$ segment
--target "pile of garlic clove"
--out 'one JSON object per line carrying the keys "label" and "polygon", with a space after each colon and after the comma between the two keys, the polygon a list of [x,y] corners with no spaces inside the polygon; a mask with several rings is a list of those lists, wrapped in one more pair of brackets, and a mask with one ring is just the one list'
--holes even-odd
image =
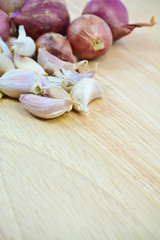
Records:
{"label": "pile of garlic clove", "polygon": [[35,116],[40,118],[49,119],[61,116],[61,115],[74,109],[87,115],[89,114],[89,109],[88,104],[94,99],[103,97],[103,92],[98,82],[94,79],[95,71],[89,71],[81,74],[79,68],[86,68],[88,62],[85,60],[74,63],[66,62],[61,60],[47,51],[45,48],[39,49],[36,57],[36,45],[32,38],[27,36],[23,25],[19,26],[19,27],[19,33],[18,38],[12,37],[5,43],[0,37],[0,98],[6,95],[14,98],[18,98],[26,110]]}

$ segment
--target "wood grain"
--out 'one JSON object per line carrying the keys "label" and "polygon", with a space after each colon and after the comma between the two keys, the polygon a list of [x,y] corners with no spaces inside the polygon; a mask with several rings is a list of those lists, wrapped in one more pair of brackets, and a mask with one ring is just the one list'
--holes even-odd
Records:
{"label": "wood grain", "polygon": [[[160,240],[160,234],[160,105],[160,60],[159,56],[160,48],[160,19],[160,4],[158,0],[134,1],[125,0],[130,16],[130,22],[137,22],[148,21],[153,14],[156,18],[157,24],[152,28],[145,28],[137,29],[130,35],[116,42],[105,56],[90,62],[90,67],[96,62],[100,62],[96,76],[104,91],[104,98],[90,103],[90,115],[86,117],[75,112],[68,113],[59,118],[45,121],[35,118],[25,111],[18,101],[5,98],[1,100],[0,111],[0,225],[0,240],[60,240],[85,240],[111,240],[145,240]],[[86,1],[66,1],[72,20],[80,15]]]}

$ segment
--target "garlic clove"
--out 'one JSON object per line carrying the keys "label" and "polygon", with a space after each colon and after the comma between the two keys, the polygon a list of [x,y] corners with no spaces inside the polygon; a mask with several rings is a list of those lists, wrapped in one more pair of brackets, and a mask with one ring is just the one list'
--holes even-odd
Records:
{"label": "garlic clove", "polygon": [[58,69],[60,69],[64,68],[69,70],[74,71],[80,67],[80,66],[88,64],[88,61],[84,60],[76,63],[72,63],[63,61],[58,58],[50,53],[44,48],[39,48],[38,51],[38,55],[37,59],[38,63],[42,66],[47,73],[51,75]]}
{"label": "garlic clove", "polygon": [[61,68],[63,66],[62,61],[47,51],[46,50],[45,48],[39,48],[38,51],[37,61],[44,69],[48,74],[52,75],[56,69]]}
{"label": "garlic clove", "polygon": [[48,76],[47,78],[51,84],[52,83],[56,85],[54,86],[62,86],[63,85],[63,81],[65,81],[61,78],[56,77],[52,76]]}
{"label": "garlic clove", "polygon": [[48,75],[40,65],[35,61],[32,58],[28,57],[23,57],[18,54],[14,54],[14,63],[16,67],[16,68],[26,70],[32,70],[32,71],[45,76],[46,75]]}
{"label": "garlic clove", "polygon": [[40,96],[35,95],[31,94],[22,94],[19,99],[20,101],[28,112],[29,112],[33,115],[40,118],[49,119],[55,118],[60,116],[66,112],[71,104],[72,104],[72,102],[71,100],[61,99],[56,99]]}
{"label": "garlic clove", "polygon": [[6,41],[8,42],[6,42],[9,48],[10,50],[14,44],[16,40],[16,38],[15,37],[11,37]]}
{"label": "garlic clove", "polygon": [[36,94],[40,94],[42,91],[42,86],[40,76],[31,71],[27,71],[18,69],[15,69],[4,74],[0,79],[0,90],[5,94],[10,97],[17,98],[19,98],[22,93],[28,93],[28,92]]}
{"label": "garlic clove", "polygon": [[20,25],[19,28],[19,35],[18,37],[14,42],[13,46],[11,47],[11,51],[14,53],[18,54],[22,56],[30,57],[34,54],[36,50],[36,46],[34,40],[30,37],[26,36],[26,33],[23,25]]}
{"label": "garlic clove", "polygon": [[12,60],[12,54],[9,48],[6,43],[5,43],[1,37],[0,38],[0,54],[5,55],[6,56]]}
{"label": "garlic clove", "polygon": [[0,54],[0,76],[5,73],[11,70],[15,69],[15,67],[13,63],[10,58],[2,54]]}
{"label": "garlic clove", "polygon": [[95,75],[95,71],[91,71],[86,73],[79,73],[75,71],[71,71],[64,68],[62,68],[60,73],[59,74],[59,78],[61,73],[61,77],[65,78],[66,79],[67,79],[69,87],[70,86],[75,85],[77,83],[82,79],[85,78],[91,78]]}
{"label": "garlic clove", "polygon": [[[51,98],[60,99],[71,100],[72,102],[72,99],[69,93],[62,88],[60,87],[51,87],[53,88],[49,88],[45,90],[44,91],[44,95]],[[67,110],[68,112],[72,110],[72,106],[71,104],[68,110]]]}
{"label": "garlic clove", "polygon": [[[61,78],[61,74],[58,74],[59,75],[56,74],[54,75],[58,75],[56,76],[58,77],[49,76],[47,77],[50,82],[54,84],[56,85],[54,86],[61,86],[62,88],[66,88],[68,84],[68,80],[66,78],[65,79],[63,75]],[[59,70],[58,72],[60,72]]]}
{"label": "garlic clove", "polygon": [[88,106],[89,102],[97,98],[102,98],[103,96],[103,91],[99,84],[95,79],[91,78],[84,78],[81,80],[76,84],[75,84],[71,90],[70,94],[73,101],[73,105],[74,109],[87,115],[89,114],[89,110]]}
{"label": "garlic clove", "polygon": [[42,82],[42,86],[43,90],[42,88],[43,95],[44,94],[44,90],[50,88],[57,86],[56,84],[51,82],[48,80],[48,76],[38,75],[40,76],[41,84]]}

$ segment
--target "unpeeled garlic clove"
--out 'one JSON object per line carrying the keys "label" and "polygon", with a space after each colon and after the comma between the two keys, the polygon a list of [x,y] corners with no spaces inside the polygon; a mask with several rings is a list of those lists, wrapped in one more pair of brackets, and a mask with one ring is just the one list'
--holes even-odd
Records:
{"label": "unpeeled garlic clove", "polygon": [[5,73],[11,70],[15,69],[15,67],[13,63],[10,58],[9,58],[6,56],[2,54],[0,54],[0,76]]}
{"label": "unpeeled garlic clove", "polygon": [[76,63],[72,63],[63,61],[58,58],[50,53],[44,48],[39,48],[38,51],[38,55],[37,59],[38,63],[42,66],[47,73],[51,75],[55,73],[55,70],[63,68],[73,71],[75,71],[79,67],[88,63],[88,61],[84,60]]}
{"label": "unpeeled garlic clove", "polygon": [[[63,88],[59,87],[51,87],[53,88],[49,88],[45,90],[44,91],[44,95],[46,95],[48,97],[57,99],[61,99],[70,100],[72,101],[72,99],[69,93],[64,90]],[[68,112],[72,110],[72,104],[67,111],[68,111]]]}
{"label": "unpeeled garlic clove", "polygon": [[91,71],[81,74],[83,73],[79,73],[75,71],[71,71],[64,68],[63,67],[59,73],[59,77],[66,79],[68,82],[68,86],[70,86],[74,85],[80,81],[81,79],[86,78],[91,78],[95,75],[95,71]]}
{"label": "unpeeled garlic clove", "polygon": [[73,105],[74,109],[87,115],[89,114],[89,110],[88,106],[89,102],[90,102],[94,99],[103,97],[103,93],[102,89],[99,84],[95,79],[91,78],[84,78],[81,80],[76,84],[75,84],[71,90],[70,94],[73,101]]}
{"label": "unpeeled garlic clove", "polygon": [[34,40],[30,37],[26,36],[26,33],[23,25],[20,25],[19,28],[19,35],[17,39],[15,41],[12,47],[11,46],[11,51],[14,53],[18,54],[22,56],[30,57],[33,56],[36,50],[36,46]]}
{"label": "unpeeled garlic clove", "polygon": [[14,54],[14,63],[16,67],[16,68],[26,70],[32,70],[32,71],[37,73],[40,74],[44,75],[44,76],[48,75],[40,65],[35,61],[32,58],[28,57],[23,57],[18,54]]}
{"label": "unpeeled garlic clove", "polygon": [[29,112],[33,115],[40,118],[49,119],[55,118],[60,116],[66,112],[71,104],[72,104],[72,100],[56,99],[30,94],[22,94],[19,99],[20,101],[28,112]]}
{"label": "unpeeled garlic clove", "polygon": [[46,72],[50,75],[54,74],[55,69],[63,67],[62,66],[61,60],[57,58],[53,55],[48,52],[45,48],[39,48],[38,51],[37,62],[43,67]]}
{"label": "unpeeled garlic clove", "polygon": [[68,83],[67,79],[63,77],[61,78],[59,74],[59,77],[48,76],[48,78],[47,76],[48,80],[56,86],[61,86],[59,87],[66,88],[68,84]]}
{"label": "unpeeled garlic clove", "polygon": [[5,43],[1,37],[0,38],[0,54],[5,55],[6,56],[12,60],[12,54],[9,48],[6,43]]}
{"label": "unpeeled garlic clove", "polygon": [[16,40],[16,38],[15,37],[11,37],[6,41],[8,42],[6,42],[9,48],[10,50],[14,44]]}
{"label": "unpeeled garlic clove", "polygon": [[5,94],[8,96],[15,98],[19,98],[22,93],[28,93],[28,92],[36,94],[40,94],[42,90],[41,80],[40,79],[39,75],[31,71],[27,71],[18,69],[15,69],[4,74],[0,79],[0,90]]}

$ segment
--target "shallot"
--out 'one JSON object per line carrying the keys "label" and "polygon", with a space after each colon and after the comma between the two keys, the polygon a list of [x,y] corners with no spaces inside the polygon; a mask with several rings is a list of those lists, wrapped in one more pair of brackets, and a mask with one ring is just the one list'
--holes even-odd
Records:
{"label": "shallot", "polygon": [[25,28],[28,35],[34,39],[36,39],[43,34],[47,32],[55,32],[63,34],[65,34],[70,21],[70,18],[69,13],[65,5],[61,1],[55,0],[47,0],[43,1],[37,0],[28,0],[21,10],[13,13],[11,15],[11,19],[18,25],[24,25]]}
{"label": "shallot", "polygon": [[109,50],[112,44],[112,34],[110,29],[103,19],[94,15],[88,14],[81,16],[73,21],[70,25],[67,31],[67,37],[72,46],[73,52],[78,58],[83,59],[94,59],[103,55]]}
{"label": "shallot", "polygon": [[151,19],[150,23],[141,23],[129,24],[128,12],[124,4],[119,0],[90,0],[85,7],[82,14],[92,14],[96,15],[100,17],[108,24],[111,29],[113,36],[113,41],[117,40],[129,34],[137,27],[149,26],[153,26],[155,23],[154,18],[151,18]]}
{"label": "shallot", "polygon": [[8,16],[4,11],[0,10],[0,35],[4,41],[7,41],[10,35],[10,24]]}
{"label": "shallot", "polygon": [[57,33],[49,32],[51,33],[46,33],[41,36],[37,39],[36,44],[37,49],[45,47],[47,51],[61,59],[65,61],[74,62],[76,62],[76,59],[74,55],[73,54],[71,46],[69,42],[63,35]]}

